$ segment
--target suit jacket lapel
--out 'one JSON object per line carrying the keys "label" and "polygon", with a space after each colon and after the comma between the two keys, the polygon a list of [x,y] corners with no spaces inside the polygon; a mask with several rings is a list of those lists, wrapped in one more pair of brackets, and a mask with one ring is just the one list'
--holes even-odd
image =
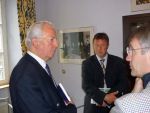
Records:
{"label": "suit jacket lapel", "polygon": [[108,73],[112,71],[113,61],[112,59],[111,61],[111,56],[108,54],[107,64],[106,69],[106,77]]}
{"label": "suit jacket lapel", "polygon": [[103,73],[102,67],[101,66],[95,54],[93,57],[93,62],[98,69],[99,70],[101,70],[99,72]]}
{"label": "suit jacket lapel", "polygon": [[44,73],[40,75],[45,76],[47,76],[43,78],[49,79],[53,84],[53,81],[51,77],[50,77],[46,71],[34,58],[28,54],[24,54],[26,55],[24,56],[28,61],[29,59],[31,63],[32,62],[38,69],[38,71],[39,69],[41,73]]}

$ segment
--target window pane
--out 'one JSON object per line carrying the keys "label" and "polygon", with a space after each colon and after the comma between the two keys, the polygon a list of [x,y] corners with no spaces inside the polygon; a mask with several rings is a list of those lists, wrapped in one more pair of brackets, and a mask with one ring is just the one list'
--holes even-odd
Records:
{"label": "window pane", "polygon": [[0,0],[0,85],[2,85],[7,84],[9,80],[8,71],[8,67],[7,52],[7,42],[5,38],[8,38],[5,36],[4,38],[4,36],[6,33],[6,27],[5,29],[6,23],[5,25],[6,21],[5,13],[5,9],[4,5],[5,7],[5,3],[6,1],[4,0]]}
{"label": "window pane", "polygon": [[3,48],[4,50],[3,45],[3,40],[2,27],[2,19],[1,6],[1,0],[0,1],[0,80],[5,80],[4,66],[4,53],[3,50],[4,52]]}
{"label": "window pane", "polygon": [[2,26],[0,24],[0,52],[3,52],[3,45],[2,32]]}
{"label": "window pane", "polygon": [[2,17],[1,13],[2,15],[1,10],[1,2],[0,0],[0,24],[2,24],[2,18],[1,17]]}
{"label": "window pane", "polygon": [[4,71],[4,58],[3,60],[4,56],[3,58],[3,53],[0,53],[0,80],[5,80],[5,78],[4,74],[5,76]]}

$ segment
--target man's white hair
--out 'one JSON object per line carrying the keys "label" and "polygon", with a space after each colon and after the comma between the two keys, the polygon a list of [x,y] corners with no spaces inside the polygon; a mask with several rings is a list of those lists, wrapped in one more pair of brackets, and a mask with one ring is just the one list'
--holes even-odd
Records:
{"label": "man's white hair", "polygon": [[31,44],[33,44],[31,42],[33,38],[41,38],[43,35],[43,27],[44,25],[48,25],[53,29],[55,30],[55,28],[53,24],[51,22],[47,21],[41,21],[37,22],[31,25],[27,31],[27,36],[26,34],[25,43],[27,48],[31,48]]}

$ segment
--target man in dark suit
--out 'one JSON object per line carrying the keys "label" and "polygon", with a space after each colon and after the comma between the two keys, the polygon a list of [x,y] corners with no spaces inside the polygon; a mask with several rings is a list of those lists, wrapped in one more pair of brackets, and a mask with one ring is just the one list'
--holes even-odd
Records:
{"label": "man in dark suit", "polygon": [[15,67],[12,72],[10,80],[10,94],[12,102],[13,108],[14,113],[77,113],[77,109],[76,109],[75,105],[72,104],[72,102],[64,102],[64,100],[63,100],[58,92],[56,84],[54,84],[51,73],[47,66],[46,61],[47,61],[52,58],[58,45],[58,43],[56,37],[56,32],[54,27],[51,22],[46,21],[42,21],[36,23],[31,26],[27,34],[26,40],[25,40],[27,48],[27,52],[21,59]]}
{"label": "man in dark suit", "polygon": [[84,113],[109,113],[110,109],[113,105],[113,103],[117,97],[122,95],[127,92],[129,85],[128,79],[127,78],[127,74],[124,62],[122,59],[116,56],[108,54],[107,51],[109,44],[109,39],[106,33],[97,33],[94,37],[93,42],[93,46],[95,54],[84,61],[83,60],[82,67],[82,87],[86,94],[85,97],[85,102]]}

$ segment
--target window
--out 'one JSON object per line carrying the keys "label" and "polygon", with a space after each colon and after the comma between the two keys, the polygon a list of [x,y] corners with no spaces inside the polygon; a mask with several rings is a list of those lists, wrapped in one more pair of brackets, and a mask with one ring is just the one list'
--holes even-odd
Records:
{"label": "window", "polygon": [[8,64],[7,51],[7,47],[6,28],[5,19],[6,21],[5,12],[5,0],[0,0],[0,85],[3,85],[8,83]]}

